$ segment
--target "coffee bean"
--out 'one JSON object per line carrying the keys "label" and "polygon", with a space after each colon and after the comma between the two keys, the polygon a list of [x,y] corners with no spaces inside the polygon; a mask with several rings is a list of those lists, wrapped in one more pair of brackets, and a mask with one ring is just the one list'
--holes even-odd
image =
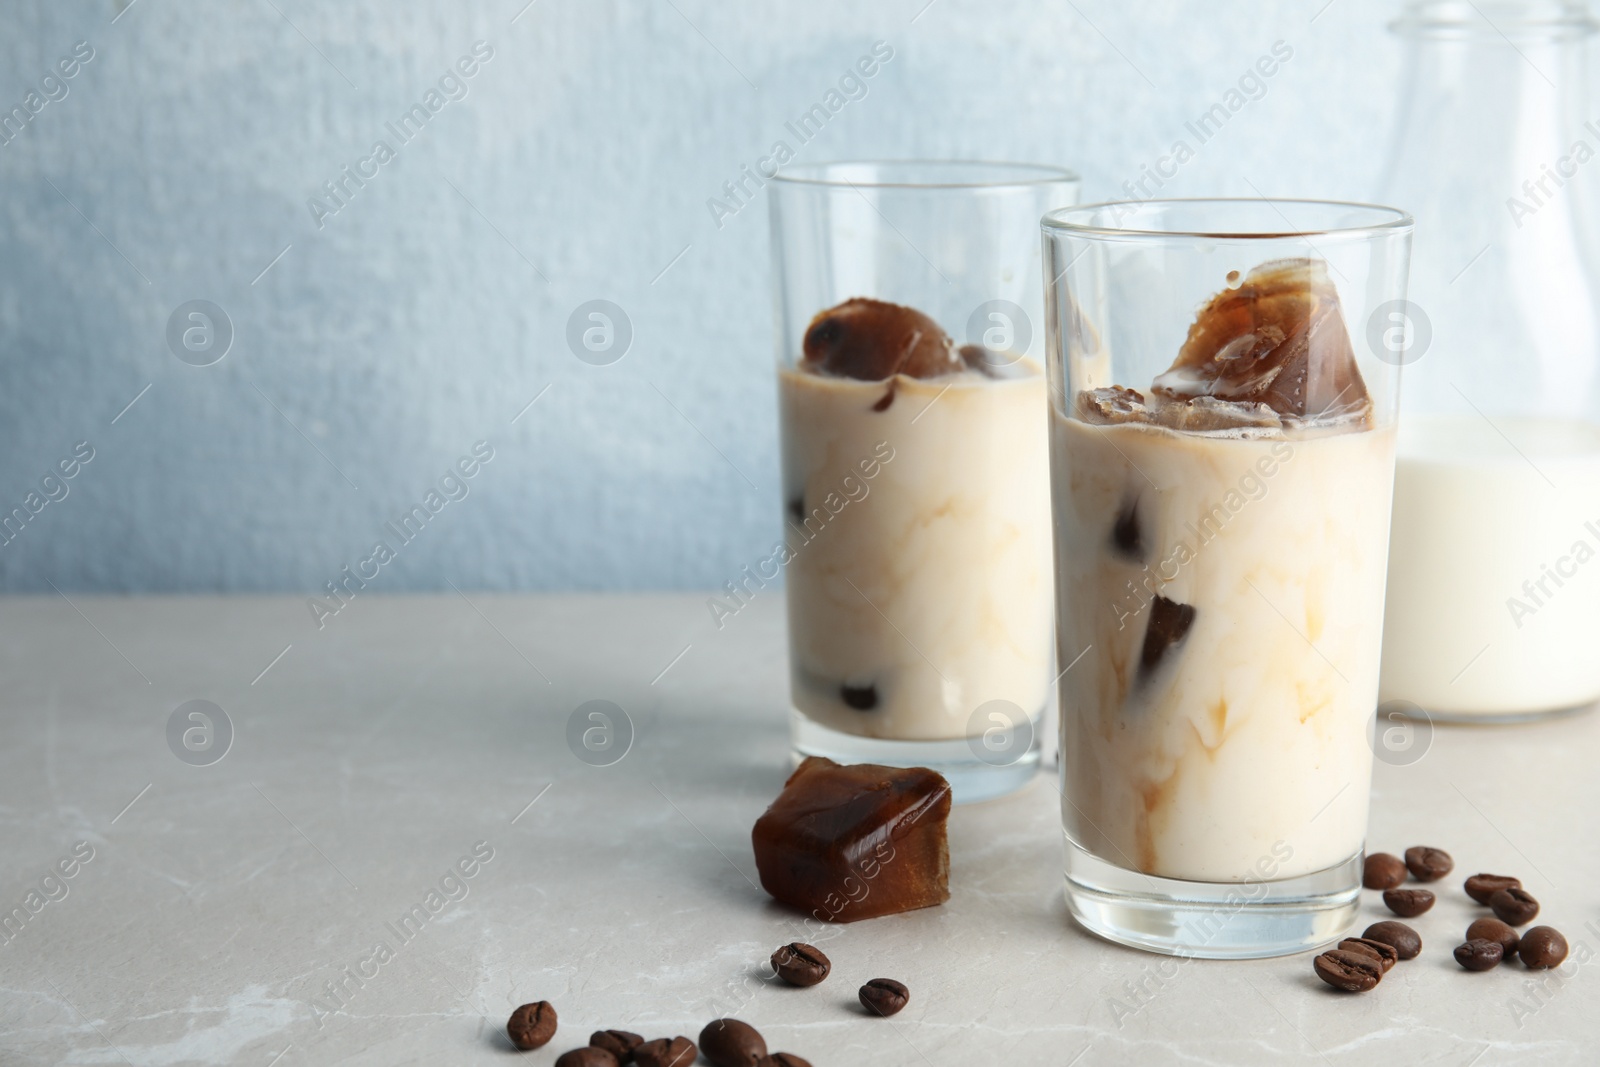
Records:
{"label": "coffee bean", "polygon": [[1338,950],[1369,954],[1378,959],[1385,974],[1391,969],[1398,960],[1398,955],[1394,947],[1384,942],[1361,938],[1346,938],[1337,945]]}
{"label": "coffee bean", "polygon": [[1467,940],[1481,939],[1495,941],[1502,946],[1502,958],[1509,959],[1517,953],[1519,942],[1519,936],[1516,930],[1507,924],[1496,918],[1485,917],[1476,920],[1468,926],[1465,936]]}
{"label": "coffee bean", "polygon": [[1363,884],[1366,888],[1380,890],[1395,888],[1404,883],[1408,874],[1407,866],[1400,858],[1388,853],[1374,853],[1365,858],[1363,869]]}
{"label": "coffee bean", "polygon": [[879,977],[868,982],[861,987],[858,994],[861,1003],[871,1013],[886,1017],[894,1015],[905,1007],[909,999],[909,992],[906,986],[897,981]]}
{"label": "coffee bean", "polygon": [[1503,957],[1503,948],[1498,941],[1486,939],[1470,939],[1453,949],[1453,956],[1461,966],[1469,971],[1479,972],[1491,969],[1498,965]]}
{"label": "coffee bean", "polygon": [[1414,846],[1405,851],[1405,865],[1417,880],[1425,882],[1434,881],[1447,875],[1453,868],[1453,860],[1448,853],[1440,849],[1424,846]]}
{"label": "coffee bean", "polygon": [[1532,928],[1521,935],[1518,955],[1529,969],[1543,969],[1554,968],[1564,961],[1568,953],[1568,944],[1564,936],[1552,927],[1541,925]]}
{"label": "coffee bean", "polygon": [[690,1067],[698,1057],[698,1049],[689,1039],[680,1035],[672,1038],[662,1038],[642,1043],[634,1052],[635,1063],[640,1067]]}
{"label": "coffee bean", "polygon": [[767,1046],[762,1036],[755,1028],[737,1019],[725,1018],[709,1022],[699,1034],[700,1052],[716,1067],[750,1067],[767,1054]]}
{"label": "coffee bean", "polygon": [[590,1035],[589,1045],[610,1051],[620,1063],[627,1063],[631,1061],[634,1051],[644,1040],[641,1035],[635,1033],[612,1029],[614,1030],[596,1031]]}
{"label": "coffee bean", "polygon": [[811,1067],[810,1062],[791,1053],[779,1052],[767,1055],[757,1062],[756,1067]]}
{"label": "coffee bean", "polygon": [[1521,888],[1520,880],[1514,877],[1480,873],[1466,879],[1464,886],[1467,895],[1477,903],[1487,905],[1492,894],[1501,888]]}
{"label": "coffee bean", "polygon": [[1399,960],[1411,960],[1420,954],[1422,943],[1420,937],[1415,930],[1403,923],[1391,920],[1385,920],[1373,924],[1366,929],[1362,935],[1363,939],[1378,941],[1389,945],[1394,948]]}
{"label": "coffee bean", "polygon": [[555,1067],[618,1067],[618,1058],[610,1051],[599,1047],[588,1046],[570,1050],[562,1054],[555,1062]]}
{"label": "coffee bean", "polygon": [[1429,910],[1435,902],[1435,896],[1431,891],[1423,889],[1390,889],[1383,892],[1383,902],[1392,912],[1404,918],[1410,918],[1418,916]]}
{"label": "coffee bean", "polygon": [[831,969],[831,963],[826,955],[811,945],[796,942],[782,947],[772,954],[771,963],[780,978],[789,984],[800,987],[816,986],[827,977]]}
{"label": "coffee bean", "polygon": [[1521,926],[1532,920],[1539,913],[1539,904],[1536,899],[1520,887],[1498,889],[1489,897],[1489,905],[1497,917],[1513,926]]}
{"label": "coffee bean", "polygon": [[1314,959],[1314,971],[1324,982],[1337,989],[1348,992],[1359,992],[1373,989],[1381,980],[1383,971],[1381,964],[1373,955],[1334,949],[1326,951]]}
{"label": "coffee bean", "polygon": [[520,1050],[529,1050],[541,1047],[552,1039],[557,1029],[557,1013],[549,1002],[541,1001],[522,1005],[513,1012],[507,1023],[507,1033],[513,1044]]}

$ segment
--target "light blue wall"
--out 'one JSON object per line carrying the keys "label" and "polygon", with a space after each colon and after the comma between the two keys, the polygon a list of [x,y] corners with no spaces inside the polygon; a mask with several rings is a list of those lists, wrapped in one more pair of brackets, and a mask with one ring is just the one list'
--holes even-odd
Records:
{"label": "light blue wall", "polygon": [[[880,39],[895,56],[798,157],[987,157],[1070,163],[1083,171],[1088,197],[1106,198],[1184,138],[1197,148],[1166,193],[1370,196],[1384,151],[1400,59],[1381,0],[1277,2],[899,0],[776,2],[537,0],[514,21],[525,0],[336,3],[261,0],[8,4],[0,37],[0,109],[18,105],[81,39],[95,55],[0,153],[0,512],[23,505],[42,477],[84,440],[95,454],[0,554],[3,590],[315,590],[366,555],[388,519],[420,499],[480,439],[495,456],[376,580],[381,589],[709,587],[719,585],[774,537],[779,523],[765,199],[717,223],[706,204]],[[189,367],[167,350],[166,324],[175,307],[198,298],[221,305],[236,329],[230,352],[211,367]],[[581,363],[564,341],[569,313],[596,297],[621,304],[636,332],[627,356],[610,367]],[[1185,128],[1280,39],[1294,51],[1265,92],[1203,146]],[[385,130],[479,42],[494,53],[408,144]],[[397,155],[318,228],[306,201],[382,138]]]}

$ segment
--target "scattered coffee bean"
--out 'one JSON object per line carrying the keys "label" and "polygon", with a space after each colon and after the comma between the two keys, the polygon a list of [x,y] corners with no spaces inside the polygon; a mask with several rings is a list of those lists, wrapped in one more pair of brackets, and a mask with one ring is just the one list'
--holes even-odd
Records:
{"label": "scattered coffee bean", "polygon": [[1536,917],[1539,911],[1539,904],[1535,898],[1520,887],[1511,887],[1497,890],[1489,897],[1489,904],[1495,915],[1503,921],[1513,926],[1522,926]]}
{"label": "scattered coffee bean", "polygon": [[555,1067],[618,1067],[619,1060],[611,1051],[593,1045],[570,1050],[562,1054],[555,1062]]}
{"label": "scattered coffee bean", "polygon": [[1366,940],[1375,940],[1389,945],[1394,948],[1399,960],[1411,960],[1420,954],[1422,943],[1420,937],[1415,930],[1403,923],[1391,920],[1385,920],[1373,924],[1364,931],[1362,938]]}
{"label": "scattered coffee bean", "polygon": [[1348,992],[1361,992],[1374,988],[1382,978],[1383,970],[1381,964],[1374,954],[1334,949],[1325,952],[1314,958],[1314,971],[1324,982],[1337,989]]}
{"label": "scattered coffee bean", "polygon": [[611,1052],[621,1064],[631,1061],[633,1052],[643,1041],[642,1035],[614,1029],[591,1033],[589,1045]]}
{"label": "scattered coffee bean", "polygon": [[1424,846],[1414,846],[1405,851],[1405,864],[1413,877],[1420,881],[1431,882],[1443,877],[1453,869],[1453,860],[1448,853],[1440,849]]}
{"label": "scattered coffee bean", "polygon": [[756,1067],[811,1067],[810,1062],[791,1053],[779,1052],[767,1055],[757,1062]]}
{"label": "scattered coffee bean", "polygon": [[737,1019],[725,1018],[709,1022],[699,1034],[700,1053],[716,1067],[751,1067],[767,1053],[767,1046],[762,1036],[755,1028]]}
{"label": "scattered coffee bean", "polygon": [[1487,905],[1492,894],[1501,888],[1521,888],[1520,880],[1514,877],[1480,873],[1466,879],[1464,886],[1467,895],[1477,903]]}
{"label": "scattered coffee bean", "polygon": [[547,1044],[557,1031],[557,1014],[550,1002],[542,1001],[522,1005],[513,1012],[507,1023],[507,1033],[513,1044],[520,1050],[532,1050]]}
{"label": "scattered coffee bean", "polygon": [[1497,966],[1503,958],[1503,947],[1498,941],[1480,938],[1468,940],[1453,950],[1454,959],[1466,970],[1477,972],[1489,970]]}
{"label": "scattered coffee bean", "polygon": [[698,1049],[689,1039],[680,1035],[672,1038],[662,1038],[642,1043],[634,1052],[635,1063],[640,1067],[690,1067],[698,1057]]}
{"label": "scattered coffee bean", "polygon": [[861,987],[858,994],[860,1001],[869,1012],[885,1017],[894,1015],[905,1007],[909,999],[909,992],[906,986],[897,981],[879,977],[868,982]]}
{"label": "scattered coffee bean", "polygon": [[1363,870],[1363,884],[1367,889],[1383,890],[1397,887],[1404,883],[1408,874],[1407,866],[1400,858],[1388,853],[1374,853],[1365,858]]}
{"label": "scattered coffee bean", "polygon": [[1378,959],[1385,974],[1391,969],[1398,960],[1398,955],[1394,947],[1384,942],[1361,938],[1346,938],[1337,945],[1338,950],[1370,954]]}
{"label": "scattered coffee bean", "polygon": [[1435,902],[1435,896],[1431,891],[1423,889],[1390,889],[1383,892],[1383,902],[1392,912],[1404,918],[1416,917],[1428,911]]}
{"label": "scattered coffee bean", "polygon": [[1568,944],[1564,936],[1552,927],[1540,925],[1532,928],[1521,935],[1518,952],[1522,961],[1529,969],[1543,969],[1554,968],[1564,961],[1568,953]]}
{"label": "scattered coffee bean", "polygon": [[796,942],[782,947],[772,954],[771,963],[780,978],[789,984],[799,987],[808,987],[817,985],[827,977],[831,969],[831,962],[821,951],[810,945]]}
{"label": "scattered coffee bean", "polygon": [[1499,919],[1486,917],[1474,921],[1467,929],[1465,937],[1468,941],[1479,939],[1495,941],[1502,946],[1502,959],[1509,959],[1517,953],[1519,942],[1519,936],[1516,930]]}

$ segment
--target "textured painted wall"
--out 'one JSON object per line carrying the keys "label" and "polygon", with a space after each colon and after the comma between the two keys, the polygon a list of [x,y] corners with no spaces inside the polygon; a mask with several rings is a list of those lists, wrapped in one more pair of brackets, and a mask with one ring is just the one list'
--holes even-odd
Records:
{"label": "textured painted wall", "polygon": [[[3,590],[315,590],[367,556],[386,526],[435,489],[446,505],[380,572],[379,589],[708,587],[719,585],[774,538],[779,525],[766,203],[707,205],[879,40],[894,56],[810,143],[794,146],[802,162],[854,156],[1007,158],[1069,163],[1084,173],[1087,197],[1107,198],[1186,139],[1196,152],[1164,187],[1169,194],[1370,196],[1384,151],[1400,59],[1381,0],[1278,2],[895,0],[735,4],[698,0],[565,0],[315,4],[305,0],[47,2],[9,4],[0,43],[0,108],[21,107],[0,136],[0,511],[38,509],[0,553]],[[608,367],[580,362],[565,341],[569,315],[593,298],[620,304],[634,329],[627,356]],[[167,342],[169,318],[194,299],[223,308],[234,334],[224,358],[206,367],[180,361]],[[1184,125],[1226,94],[1281,39],[1294,55],[1214,138],[1201,145]],[[221,336],[194,335],[193,363],[215,356]]]}

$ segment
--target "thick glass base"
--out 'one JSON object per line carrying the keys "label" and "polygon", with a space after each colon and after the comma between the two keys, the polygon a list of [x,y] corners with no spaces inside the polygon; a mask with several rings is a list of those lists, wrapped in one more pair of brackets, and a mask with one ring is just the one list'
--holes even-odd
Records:
{"label": "thick glass base", "polygon": [[1204,883],[1150,876],[1104,862],[1068,840],[1066,851],[1066,900],[1073,918],[1088,931],[1116,943],[1167,955],[1214,959],[1246,959],[1288,955],[1326,944],[1345,934],[1357,919],[1362,865],[1361,853],[1329,869],[1292,879],[1237,883]]}
{"label": "thick glass base", "polygon": [[1579,715],[1600,706],[1593,701],[1581,705],[1529,711],[1493,712],[1478,712],[1455,710],[1422,709],[1420,717],[1400,707],[1400,714],[1432,723],[1458,725],[1465,724],[1500,725],[1533,722]]}
{"label": "thick glass base", "polygon": [[840,763],[871,763],[899,767],[925,767],[939,772],[951,783],[953,803],[961,804],[991,799],[1014,792],[1032,779],[1038,769],[1040,758],[1038,717],[1027,726],[999,737],[929,741],[888,740],[844,733],[818,724],[791,706],[790,717],[792,756],[796,763],[808,756],[822,756]]}

